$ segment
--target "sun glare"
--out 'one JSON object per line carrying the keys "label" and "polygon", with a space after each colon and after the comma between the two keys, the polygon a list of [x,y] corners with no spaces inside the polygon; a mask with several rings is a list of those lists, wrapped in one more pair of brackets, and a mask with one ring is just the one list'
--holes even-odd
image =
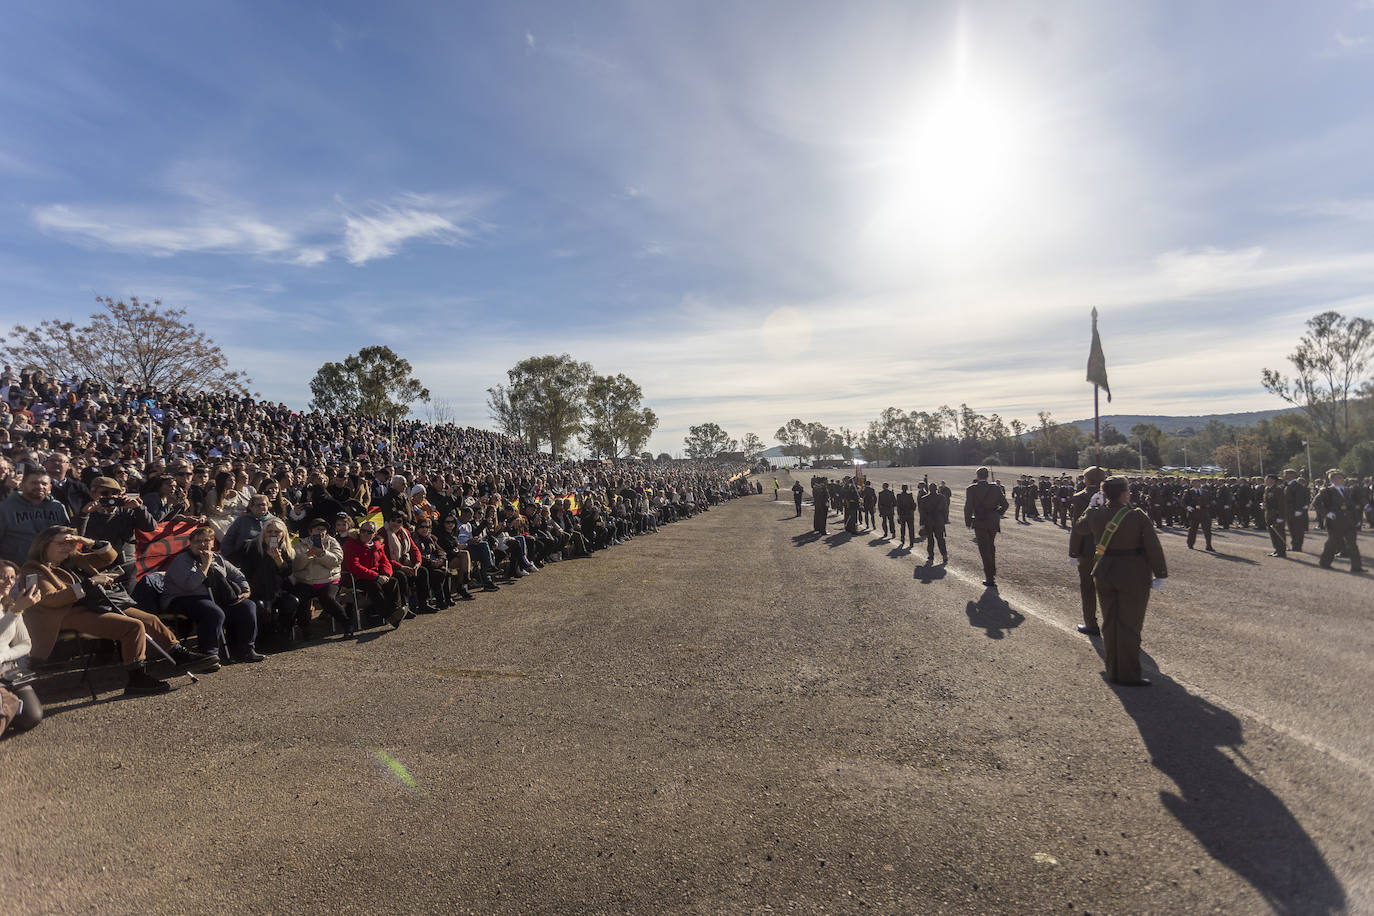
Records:
{"label": "sun glare", "polygon": [[956,42],[953,71],[940,84],[893,103],[894,125],[873,168],[872,206],[863,244],[869,257],[896,265],[917,260],[964,267],[998,254],[1008,230],[1025,213],[1032,182],[1025,166],[1030,149],[1013,90],[1001,87],[987,75],[974,72],[963,38]]}

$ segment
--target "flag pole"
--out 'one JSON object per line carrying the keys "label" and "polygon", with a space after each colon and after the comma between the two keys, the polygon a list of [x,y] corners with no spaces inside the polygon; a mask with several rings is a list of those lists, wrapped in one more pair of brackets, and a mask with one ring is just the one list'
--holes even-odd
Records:
{"label": "flag pole", "polygon": [[1099,408],[1099,395],[1100,389],[1098,385],[1094,384],[1094,432],[1095,454],[1095,463],[1099,468],[1101,465],[1100,429]]}

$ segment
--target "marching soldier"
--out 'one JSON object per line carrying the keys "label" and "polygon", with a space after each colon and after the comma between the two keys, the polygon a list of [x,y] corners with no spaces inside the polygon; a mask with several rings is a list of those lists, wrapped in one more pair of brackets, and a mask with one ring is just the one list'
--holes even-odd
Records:
{"label": "marching soldier", "polygon": [[902,484],[900,493],[895,496],[895,504],[900,532],[899,541],[899,547],[903,546],[909,538],[910,549],[914,549],[915,539],[915,515],[917,506],[915,498],[909,491],[907,484]]}
{"label": "marching soldier", "polygon": [[1140,641],[1151,588],[1161,588],[1168,574],[1164,553],[1151,521],[1143,510],[1131,506],[1127,481],[1113,476],[1101,484],[1105,503],[1090,510],[1087,516],[1089,527],[1096,542],[1093,575],[1101,604],[1106,672],[1109,682],[1123,686],[1149,686],[1150,681],[1142,676],[1139,657]]}
{"label": "marching soldier", "polygon": [[1319,560],[1319,566],[1329,570],[1337,553],[1341,552],[1350,557],[1352,574],[1362,573],[1362,560],[1357,541],[1358,526],[1363,507],[1358,504],[1353,488],[1347,487],[1345,475],[1338,469],[1331,469],[1327,474],[1329,485],[1320,492],[1314,502],[1314,507],[1320,517],[1325,519],[1327,539]]}
{"label": "marching soldier", "polygon": [[948,518],[948,499],[933,485],[918,500],[921,527],[926,537],[927,563],[933,562],[934,550],[938,546],[942,559],[942,564],[948,564],[948,554],[945,535]]}
{"label": "marching soldier", "polygon": [[851,534],[858,534],[858,525],[860,498],[858,489],[854,482],[851,478],[846,477],[844,483],[842,494],[844,510],[844,530]]}
{"label": "marching soldier", "polygon": [[1286,558],[1286,521],[1289,516],[1285,490],[1277,474],[1268,474],[1265,479],[1266,484],[1263,496],[1263,511],[1274,550],[1268,556],[1278,558]]}
{"label": "marching soldier", "polygon": [[1192,481],[1193,485],[1183,496],[1183,504],[1187,515],[1188,527],[1186,542],[1189,550],[1194,549],[1199,527],[1203,532],[1207,551],[1215,553],[1212,543],[1212,496],[1204,487],[1204,480],[1199,478]]}
{"label": "marching soldier", "polygon": [[1093,466],[1086,469],[1083,474],[1084,487],[1073,494],[1070,504],[1071,526],[1069,553],[1071,561],[1077,568],[1082,609],[1083,623],[1077,626],[1077,631],[1085,635],[1097,636],[1101,633],[1097,621],[1097,588],[1092,576],[1094,539],[1085,514],[1094,497],[1098,497],[1102,481],[1107,477],[1105,471],[1101,467]]}
{"label": "marching soldier", "polygon": [[877,492],[873,489],[872,482],[866,479],[861,494],[861,517],[867,529],[871,531],[874,526],[874,512],[877,501]]}
{"label": "marching soldier", "polygon": [[827,480],[823,477],[812,478],[813,518],[813,530],[822,535],[828,534],[827,526],[829,489]]}
{"label": "marching soldier", "polygon": [[973,529],[979,549],[985,576],[982,584],[990,588],[996,588],[995,536],[1000,530],[1000,521],[1008,507],[1006,497],[1001,488],[988,481],[989,471],[987,467],[980,467],[976,472],[975,482],[967,488],[964,510],[966,527]]}
{"label": "marching soldier", "polygon": [[1293,469],[1284,469],[1284,486],[1288,517],[1288,525],[1292,552],[1302,553],[1304,537],[1308,527],[1308,510],[1311,499],[1310,492],[1306,482],[1298,476],[1297,471]]}
{"label": "marching soldier", "polygon": [[883,537],[888,538],[897,533],[897,528],[894,517],[896,502],[896,496],[890,488],[890,484],[884,481],[882,490],[877,495],[877,510],[882,522]]}
{"label": "marching soldier", "polygon": [[795,482],[791,488],[797,517],[801,516],[804,491],[805,490],[799,480]]}

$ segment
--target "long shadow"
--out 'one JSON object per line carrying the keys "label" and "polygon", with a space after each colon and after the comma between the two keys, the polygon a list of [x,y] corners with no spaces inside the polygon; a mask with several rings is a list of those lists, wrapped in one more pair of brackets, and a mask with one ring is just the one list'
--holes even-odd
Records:
{"label": "long shadow", "polygon": [[991,639],[1001,639],[1011,630],[1025,621],[1025,616],[1012,608],[998,593],[995,589],[987,588],[977,602],[968,601],[965,611],[972,626],[984,629],[987,637]]}
{"label": "long shadow", "polygon": [[947,573],[946,568],[943,564],[938,566],[928,562],[926,564],[915,567],[913,576],[924,584],[929,584],[932,582],[945,578]]}
{"label": "long shadow", "polygon": [[782,522],[789,521],[793,521],[801,517],[800,515],[794,515],[790,516],[779,517],[776,521]]}
{"label": "long shadow", "polygon": [[1152,763],[1177,785],[1178,793],[1160,792],[1161,803],[1217,860],[1248,882],[1277,913],[1332,914],[1346,911],[1346,893],[1314,842],[1282,801],[1220,749],[1228,748],[1243,760],[1244,731],[1237,717],[1186,690],[1166,675],[1151,672],[1152,686],[1146,689],[1122,687],[1113,691],[1136,724],[1151,756]]}
{"label": "long shadow", "polygon": [[806,544],[819,540],[822,536],[820,532],[812,530],[802,534],[793,536],[792,540],[796,546],[800,546]]}
{"label": "long shadow", "polygon": [[831,534],[825,538],[825,543],[832,548],[846,544],[857,535],[846,531],[842,530]]}
{"label": "long shadow", "polygon": [[900,547],[895,547],[888,551],[888,556],[894,558],[898,558],[909,555],[912,552],[910,547],[898,546]]}
{"label": "long shadow", "polygon": [[1228,554],[1217,551],[1212,554],[1214,558],[1230,562],[1257,566],[1261,565],[1258,561],[1236,555]]}
{"label": "long shadow", "polygon": [[868,541],[868,546],[881,546],[888,542],[891,539],[887,537],[877,537]]}

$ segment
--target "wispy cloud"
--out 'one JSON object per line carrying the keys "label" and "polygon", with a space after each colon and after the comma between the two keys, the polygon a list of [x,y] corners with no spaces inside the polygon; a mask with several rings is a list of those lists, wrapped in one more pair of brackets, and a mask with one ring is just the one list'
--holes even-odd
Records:
{"label": "wispy cloud", "polygon": [[165,257],[186,253],[210,253],[245,256],[312,267],[340,254],[356,266],[396,254],[407,240],[422,239],[447,244],[460,244],[476,234],[479,199],[446,195],[402,194],[389,203],[372,205],[367,212],[343,212],[341,230],[337,211],[268,220],[218,192],[183,193],[190,205],[179,208],[191,211],[181,216],[140,208],[103,207],[50,204],[34,208],[33,221],[42,231],[82,243],[102,245],[126,253]]}
{"label": "wispy cloud", "polygon": [[347,216],[344,233],[344,251],[348,260],[356,265],[395,254],[404,243],[415,238],[451,245],[464,243],[474,235],[478,201],[469,198],[406,194],[395,204],[375,206],[371,215],[351,214]]}
{"label": "wispy cloud", "polygon": [[1334,44],[1324,49],[1319,56],[1327,58],[1336,58],[1365,53],[1374,50],[1370,37],[1366,35],[1349,35],[1343,32],[1337,31],[1333,37]]}
{"label": "wispy cloud", "polygon": [[252,216],[206,213],[184,222],[168,223],[163,215],[136,210],[108,210],[74,207],[64,204],[40,206],[34,212],[35,223],[43,231],[107,245],[120,251],[163,257],[186,252],[212,252],[261,256],[281,255],[290,251],[295,243],[292,233]]}

